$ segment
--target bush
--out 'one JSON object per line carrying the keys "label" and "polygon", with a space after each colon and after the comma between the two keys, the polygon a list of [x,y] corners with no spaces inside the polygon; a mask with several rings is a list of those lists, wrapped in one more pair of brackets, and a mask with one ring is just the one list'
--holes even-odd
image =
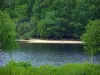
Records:
{"label": "bush", "polygon": [[26,33],[21,37],[26,40],[27,40],[31,38],[32,34],[29,32],[30,33]]}

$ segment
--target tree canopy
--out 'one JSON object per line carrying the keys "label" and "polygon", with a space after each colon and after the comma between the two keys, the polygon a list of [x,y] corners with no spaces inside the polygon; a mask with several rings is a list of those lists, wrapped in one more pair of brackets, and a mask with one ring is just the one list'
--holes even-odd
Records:
{"label": "tree canopy", "polygon": [[92,56],[91,59],[91,63],[93,59],[93,54],[99,52],[100,52],[100,20],[93,20],[95,21],[91,21],[87,26],[86,29],[86,33],[84,33],[82,37],[81,37],[84,42],[85,48],[85,49],[89,54],[90,52]]}
{"label": "tree canopy", "polygon": [[0,11],[0,49],[1,49],[5,50],[3,49],[7,50],[11,50],[17,47],[17,44],[15,40],[16,36],[15,28],[15,24],[13,22],[10,18],[8,14],[6,14],[8,13],[4,11]]}
{"label": "tree canopy", "polygon": [[81,35],[85,32],[85,28],[89,21],[91,20],[100,19],[100,0],[11,0],[4,0],[2,4],[2,9],[7,11],[14,23],[16,23],[16,30],[18,35],[17,36],[18,38],[22,37],[35,38],[52,39],[77,39],[79,40]]}
{"label": "tree canopy", "polygon": [[93,52],[97,52],[100,51],[100,20],[94,20],[96,21],[92,21],[87,25],[86,29],[86,33],[83,34],[82,39],[85,43],[83,43],[87,46],[85,46],[86,50],[90,50],[89,51],[93,50]]}

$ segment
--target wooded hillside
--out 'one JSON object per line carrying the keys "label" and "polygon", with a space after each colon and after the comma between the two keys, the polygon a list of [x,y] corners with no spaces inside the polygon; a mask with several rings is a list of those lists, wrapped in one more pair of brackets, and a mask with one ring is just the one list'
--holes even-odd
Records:
{"label": "wooded hillside", "polygon": [[14,22],[16,25],[17,37],[20,38],[26,38],[24,39],[31,38],[35,38],[52,39],[80,39],[80,36],[84,33],[85,29],[85,28],[87,24],[90,20],[100,19],[100,0],[2,0],[2,1],[0,0],[0,9],[3,10],[7,11],[10,16],[10,17]]}

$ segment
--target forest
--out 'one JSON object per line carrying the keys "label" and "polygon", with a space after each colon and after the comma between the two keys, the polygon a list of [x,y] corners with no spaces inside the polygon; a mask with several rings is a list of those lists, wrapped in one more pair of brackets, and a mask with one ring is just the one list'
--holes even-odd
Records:
{"label": "forest", "polygon": [[0,9],[5,11],[9,14],[11,19],[12,19],[16,26],[17,36],[18,40],[20,38],[26,39],[33,38],[52,39],[63,39],[76,40],[80,40],[80,36],[82,36],[85,31],[86,27],[86,26],[91,20],[100,19],[100,0],[4,0],[0,0]]}

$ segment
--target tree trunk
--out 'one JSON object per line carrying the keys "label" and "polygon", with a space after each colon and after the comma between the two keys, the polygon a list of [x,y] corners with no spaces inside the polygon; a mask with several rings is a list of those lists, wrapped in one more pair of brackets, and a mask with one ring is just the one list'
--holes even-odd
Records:
{"label": "tree trunk", "polygon": [[91,50],[91,65],[93,62],[93,50]]}
{"label": "tree trunk", "polygon": [[10,50],[10,59],[11,57],[10,66],[10,75],[12,75],[12,52]]}

